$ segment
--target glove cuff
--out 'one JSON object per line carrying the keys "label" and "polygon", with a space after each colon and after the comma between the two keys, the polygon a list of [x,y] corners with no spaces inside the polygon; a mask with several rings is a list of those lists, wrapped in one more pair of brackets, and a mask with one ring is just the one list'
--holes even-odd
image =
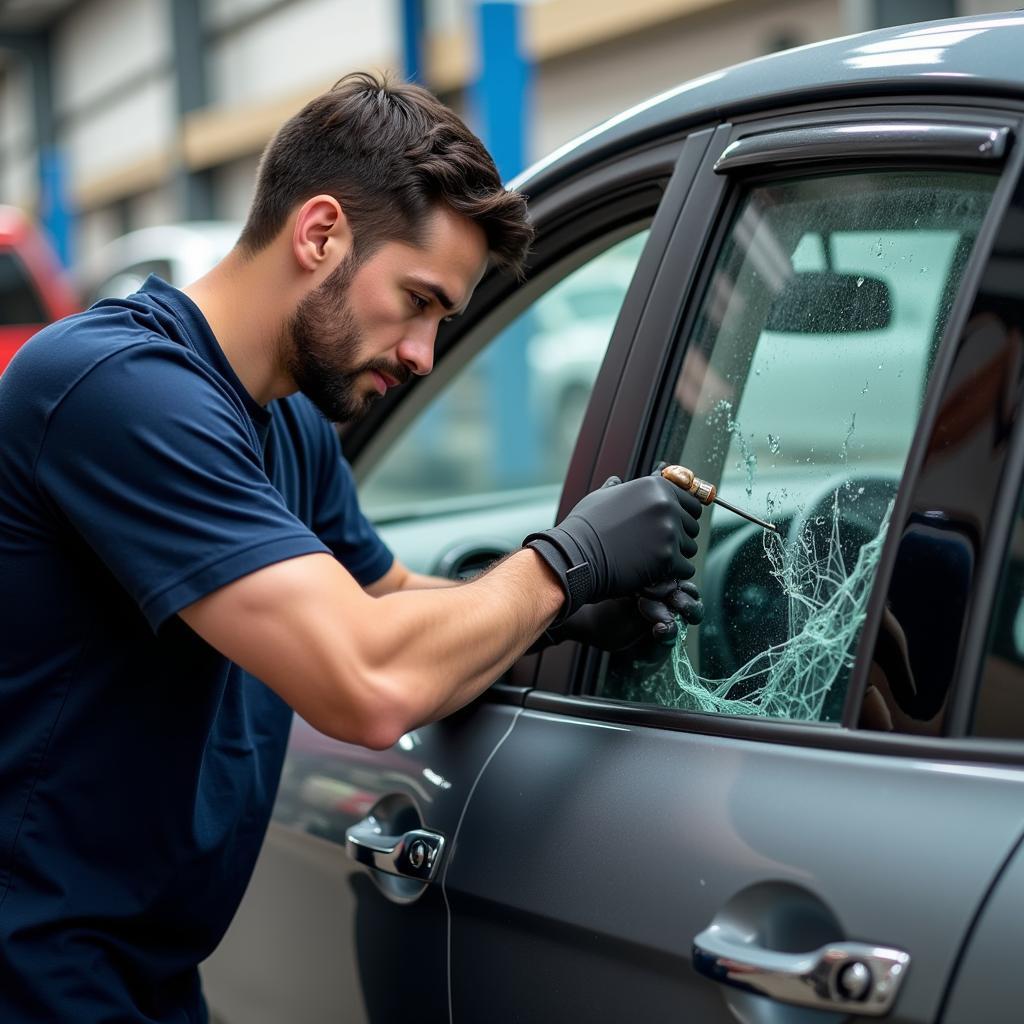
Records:
{"label": "glove cuff", "polygon": [[529,535],[523,542],[523,546],[533,548],[554,571],[562,587],[566,599],[560,612],[551,625],[559,626],[592,597],[595,585],[595,576],[592,566],[585,559],[579,547],[567,532],[556,527],[550,530]]}

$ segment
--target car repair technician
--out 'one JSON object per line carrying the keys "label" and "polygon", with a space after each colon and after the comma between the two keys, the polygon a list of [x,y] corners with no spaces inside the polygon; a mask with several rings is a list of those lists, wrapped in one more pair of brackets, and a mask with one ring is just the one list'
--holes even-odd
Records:
{"label": "car repair technician", "polygon": [[656,475],[605,487],[585,497],[559,526],[527,538],[524,547],[472,582],[457,586],[412,573],[396,562],[362,515],[330,421],[351,419],[385,390],[431,369],[437,325],[465,308],[488,263],[518,271],[531,238],[523,197],[503,189],[490,156],[459,119],[423,89],[354,74],[309,104],[281,128],[263,156],[251,212],[235,250],[184,293],[153,277],[129,299],[106,301],[43,330],[19,351],[0,385],[0,1022],[206,1021],[197,965],[215,949],[242,897],[268,823],[293,709],[332,737],[378,749],[471,701],[547,630],[585,630],[650,585],[661,584],[662,613],[694,610],[675,582],[691,576],[700,507],[692,497]]}

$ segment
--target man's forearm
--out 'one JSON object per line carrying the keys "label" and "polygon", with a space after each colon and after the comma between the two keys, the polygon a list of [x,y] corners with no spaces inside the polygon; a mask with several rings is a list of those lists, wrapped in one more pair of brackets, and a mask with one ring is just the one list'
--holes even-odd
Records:
{"label": "man's forearm", "polygon": [[330,554],[315,553],[273,563],[221,587],[178,612],[186,624],[214,648],[268,685],[312,724],[337,738],[374,747],[387,747],[409,729],[452,712],[480,693],[525,651],[558,614],[634,593],[661,579],[689,579],[701,504],[663,478],[645,477],[624,484],[614,479],[582,499],[557,528],[527,538],[526,546],[471,583],[443,588],[404,590],[400,564],[364,589]]}
{"label": "man's forearm", "polygon": [[410,571],[403,581],[400,590],[408,591],[451,588],[462,585],[465,581],[436,576],[417,573]]}
{"label": "man's forearm", "polygon": [[379,621],[388,627],[366,638],[367,658],[371,668],[386,672],[392,684],[412,698],[409,711],[418,724],[444,716],[466,704],[506,671],[543,631],[563,606],[564,594],[554,575],[534,551],[525,549],[509,557],[482,576],[468,583],[446,589],[405,589],[378,599]]}

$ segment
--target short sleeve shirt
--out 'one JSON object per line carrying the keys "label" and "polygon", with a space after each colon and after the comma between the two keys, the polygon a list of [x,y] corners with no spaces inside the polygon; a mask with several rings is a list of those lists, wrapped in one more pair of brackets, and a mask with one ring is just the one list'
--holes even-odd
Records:
{"label": "short sleeve shirt", "polygon": [[332,552],[364,586],[382,577],[393,558],[362,514],[336,434],[301,395],[262,407],[244,390],[198,308],[181,292],[154,277],[126,300],[109,300],[44,329],[21,349],[0,379],[0,1020],[205,1021],[195,966],[215,948],[241,899],[269,820],[290,727],[290,710],[276,695],[204,643],[175,614],[184,607],[239,577],[281,560],[316,552]]}

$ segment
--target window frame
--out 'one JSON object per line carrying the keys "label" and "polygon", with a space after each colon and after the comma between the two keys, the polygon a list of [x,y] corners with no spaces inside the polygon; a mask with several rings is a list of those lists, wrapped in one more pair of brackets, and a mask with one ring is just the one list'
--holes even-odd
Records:
{"label": "window frame", "polygon": [[[791,160],[781,167],[745,167],[737,173],[715,173],[714,166],[733,141],[756,133],[880,119],[993,124],[1009,127],[1016,137],[1008,157],[996,164],[997,179],[991,204],[965,271],[940,343],[894,511],[893,524],[903,523],[914,499],[938,412],[948,392],[950,373],[960,349],[962,328],[980,298],[979,289],[992,259],[1000,227],[1005,238],[1004,216],[1015,192],[1024,204],[1024,181],[1019,185],[1024,154],[1019,107],[977,100],[919,102],[863,100],[843,106],[809,106],[793,112],[726,123],[717,128],[687,205],[665,254],[664,264],[674,268],[674,289],[665,283],[653,293],[647,308],[655,318],[638,332],[637,353],[623,377],[594,470],[582,493],[612,473],[635,476],[651,458],[664,421],[672,367],[681,365],[687,346],[679,341],[697,314],[709,278],[747,183],[850,168],[851,159]],[[525,698],[526,707],[610,722],[817,747],[868,750],[912,756],[963,756],[971,760],[1024,762],[1024,744],[973,740],[969,745],[942,738],[851,729],[860,707],[901,530],[890,529],[877,572],[848,687],[842,724],[810,723],[689,712],[592,696],[602,654],[589,648],[576,651],[575,671],[564,685],[542,660],[535,690]],[[883,155],[856,160],[858,168],[978,169],[979,163],[931,156]],[[950,699],[962,700],[966,644],[962,643]],[[985,628],[987,615],[978,627],[974,601],[968,606],[962,638]],[[999,578],[993,583],[976,576],[980,591],[994,590]],[[994,544],[989,543],[984,556],[991,562]],[[581,494],[564,494],[568,506]]]}
{"label": "window frame", "polygon": [[[981,747],[1008,742],[1024,746],[1024,735],[1017,741],[996,741],[971,735],[977,698],[983,685],[988,653],[989,633],[1000,592],[1003,572],[1020,512],[1024,487],[1024,410],[1019,403],[1011,410],[1014,416],[996,495],[991,506],[988,537],[976,575],[976,586],[961,650],[960,669],[950,696],[946,731],[964,742]],[[1024,173],[1023,169],[1004,214],[986,271],[997,271],[999,263],[1007,261],[1019,262],[1019,231],[1014,230],[1014,214],[1018,225],[1024,221]],[[1015,304],[1020,330],[1024,333],[1024,280],[1003,274],[999,283],[1013,282],[1014,290],[1010,295],[1000,293],[1003,300]],[[987,291],[996,291],[982,278],[975,305],[984,309]],[[1017,157],[1024,169],[1024,152]],[[1024,361],[1024,347],[1022,343],[1020,357]]]}

